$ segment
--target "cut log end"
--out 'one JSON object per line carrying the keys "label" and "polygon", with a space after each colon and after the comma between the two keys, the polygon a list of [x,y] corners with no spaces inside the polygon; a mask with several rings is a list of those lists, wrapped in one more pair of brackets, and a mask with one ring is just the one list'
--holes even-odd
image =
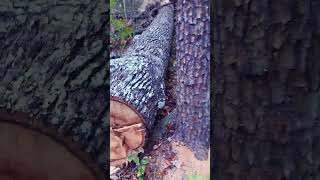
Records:
{"label": "cut log end", "polygon": [[118,128],[126,126],[134,125],[135,124],[144,123],[144,121],[141,115],[128,104],[115,97],[111,97],[110,106],[110,126],[114,128]]}
{"label": "cut log end", "polygon": [[146,136],[145,130],[144,121],[141,115],[136,111],[128,104],[120,100],[115,97],[111,97],[110,106],[110,164],[113,166],[119,166],[123,164],[123,163],[127,163],[127,158],[129,154],[133,151],[143,146],[145,141],[145,134]]}
{"label": "cut log end", "polygon": [[46,134],[39,132],[35,129],[28,128],[16,123],[4,121],[0,118],[0,179],[13,179],[22,180],[26,179],[43,180],[50,179],[73,180],[94,180],[101,179],[103,175],[97,175],[95,170],[91,169],[86,163],[71,151],[65,145],[60,143]]}

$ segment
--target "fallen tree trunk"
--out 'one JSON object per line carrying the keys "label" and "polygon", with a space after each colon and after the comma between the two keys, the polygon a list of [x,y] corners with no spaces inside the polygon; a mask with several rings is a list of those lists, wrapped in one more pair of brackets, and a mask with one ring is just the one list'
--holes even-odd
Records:
{"label": "fallen tree trunk", "polygon": [[107,32],[108,17],[107,12],[108,6],[106,1],[66,0],[46,1],[48,0],[26,1],[5,0],[0,2],[0,155],[0,179],[24,179],[43,180],[48,179],[71,180],[94,180],[103,179],[106,173],[108,139],[107,117],[109,108],[107,90],[108,86],[107,77],[108,66],[107,57]]}
{"label": "fallen tree trunk", "polygon": [[[135,36],[132,43],[123,57],[115,59],[111,59],[110,63],[111,81],[110,89],[111,99],[110,115],[111,137],[110,158],[113,164],[117,164],[122,163],[121,159],[125,159],[130,151],[143,145],[145,134],[143,128],[150,129],[154,122],[157,111],[164,106],[165,99],[164,86],[164,72],[166,68],[169,57],[170,47],[173,28],[173,6],[168,6],[160,9],[157,16],[147,29],[140,35]],[[127,132],[136,128],[141,129],[124,136],[123,132]],[[112,135],[120,137],[117,142],[113,140],[118,139]],[[135,124],[142,124],[139,126],[131,126]],[[120,160],[119,163],[115,163],[115,160]],[[127,127],[125,131],[122,127]],[[129,136],[132,139],[128,140]],[[122,128],[121,132],[118,131]]]}

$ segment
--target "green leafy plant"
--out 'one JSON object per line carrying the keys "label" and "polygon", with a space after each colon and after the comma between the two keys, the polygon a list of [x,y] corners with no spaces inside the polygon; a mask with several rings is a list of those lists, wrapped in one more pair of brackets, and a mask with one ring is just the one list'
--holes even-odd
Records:
{"label": "green leafy plant", "polygon": [[121,40],[126,40],[130,38],[132,38],[133,34],[133,28],[127,25],[126,21],[121,19],[111,19],[111,24],[115,27],[116,31],[116,34],[117,32],[119,37],[120,39]]}
{"label": "green leafy plant", "polygon": [[145,173],[145,169],[147,164],[148,164],[148,158],[146,157],[142,158],[141,160],[139,159],[138,154],[132,154],[128,156],[128,161],[131,162],[133,161],[137,167],[136,174],[136,175],[138,179],[139,180],[143,180],[143,177]]}
{"label": "green leafy plant", "polygon": [[[122,19],[115,19],[112,14],[111,12],[110,14],[110,21],[111,25],[114,29],[113,35],[111,35],[111,37],[113,40],[114,41],[119,41],[120,43],[121,48],[125,48],[123,47],[125,46],[127,41],[133,37],[133,35],[134,31],[132,27],[128,26],[127,21]],[[117,0],[110,0],[110,8],[112,12],[117,3]]]}
{"label": "green leafy plant", "polygon": [[117,0],[110,0],[110,9],[112,9],[116,6]]}

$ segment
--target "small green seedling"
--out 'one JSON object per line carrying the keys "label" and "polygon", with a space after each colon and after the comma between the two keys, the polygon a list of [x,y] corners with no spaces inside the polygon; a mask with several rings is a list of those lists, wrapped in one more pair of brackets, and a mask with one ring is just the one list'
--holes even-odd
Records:
{"label": "small green seedling", "polygon": [[[119,19],[115,19],[111,13],[110,14],[110,21],[112,28],[113,26],[115,30],[115,34],[111,34],[111,38],[115,40],[120,42],[121,48],[124,48],[128,40],[132,39],[134,33],[134,29],[130,26],[127,25],[127,21],[125,20]],[[112,12],[117,3],[117,0],[111,0],[110,3],[110,8]]]}
{"label": "small green seedling", "polygon": [[138,156],[138,154],[132,154],[128,156],[128,161],[131,162],[133,161],[137,167],[136,173],[136,177],[137,175],[138,180],[143,180],[143,177],[145,173],[145,170],[147,163],[148,165],[148,161],[147,157],[144,157],[144,158],[140,160]]}

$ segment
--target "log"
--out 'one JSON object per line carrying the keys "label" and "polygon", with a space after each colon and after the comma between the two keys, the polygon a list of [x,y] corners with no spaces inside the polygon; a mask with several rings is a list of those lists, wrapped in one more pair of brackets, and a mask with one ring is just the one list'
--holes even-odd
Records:
{"label": "log", "polygon": [[109,96],[106,92],[108,85],[107,41],[108,7],[107,1],[71,0],[57,0],[53,1],[43,0],[32,1],[10,0],[0,1],[0,155],[0,179],[21,179],[44,180],[48,179],[71,180],[96,180],[105,178],[106,174],[108,143],[108,124]]}
{"label": "log", "polygon": [[[168,62],[173,28],[173,6],[168,6],[160,9],[157,15],[153,21],[144,32],[140,35],[135,36],[123,57],[115,59],[111,59],[110,64],[110,93],[111,97],[110,112],[110,126],[114,129],[120,128],[126,126],[128,127],[134,124],[140,123],[144,126],[138,128],[147,130],[152,128],[157,111],[164,106],[165,102],[164,83],[164,73]],[[127,152],[133,149],[143,146],[145,137],[144,131],[138,131],[141,133],[136,137],[142,141],[135,147],[129,148]],[[124,148],[120,140],[118,146],[119,147]],[[127,157],[122,156],[115,159]],[[111,160],[115,160],[111,155]]]}

